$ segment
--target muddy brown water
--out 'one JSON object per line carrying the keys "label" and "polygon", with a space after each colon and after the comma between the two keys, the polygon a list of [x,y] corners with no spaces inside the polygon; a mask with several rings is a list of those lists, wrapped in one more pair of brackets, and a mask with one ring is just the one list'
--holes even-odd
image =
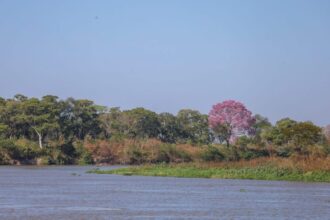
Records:
{"label": "muddy brown water", "polygon": [[[93,167],[66,166],[54,167],[10,167],[2,166],[0,170],[0,219],[120,219],[330,219],[330,184],[324,183],[310,183],[275,181],[237,180],[205,179],[195,179],[160,177],[127,176],[88,174],[84,173]],[[111,169],[116,167],[102,167],[102,169]]]}

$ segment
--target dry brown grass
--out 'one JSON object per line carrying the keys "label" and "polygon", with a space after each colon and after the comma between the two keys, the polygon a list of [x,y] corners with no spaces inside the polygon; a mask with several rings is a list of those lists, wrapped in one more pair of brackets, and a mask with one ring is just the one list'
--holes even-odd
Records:
{"label": "dry brown grass", "polygon": [[209,163],[198,163],[197,166],[205,167],[234,168],[254,167],[267,166],[290,169],[297,169],[305,171],[330,171],[330,156],[321,158],[315,157],[293,157],[289,158],[271,157],[265,157],[249,160],[244,160],[227,162]]}
{"label": "dry brown grass", "polygon": [[177,149],[185,152],[191,156],[194,161],[198,160],[201,154],[204,150],[202,147],[195,146],[187,144],[178,144],[180,145],[176,145],[176,147]]}
{"label": "dry brown grass", "polygon": [[[330,171],[330,156],[325,155],[321,149],[316,146],[311,150],[309,156],[296,155],[289,158],[275,157],[263,157],[250,160],[229,161],[223,162],[201,162],[201,154],[205,151],[205,147],[194,146],[187,144],[179,144],[177,145],[171,145],[175,151],[182,152],[189,156],[196,166],[209,167],[216,167],[239,168],[247,167],[270,166],[281,168],[294,169],[298,169],[306,171],[314,171],[319,170]],[[157,160],[164,146],[170,146],[156,139],[135,140],[131,139],[123,139],[121,140],[85,140],[83,144],[86,149],[91,153],[93,158],[96,163],[117,164],[129,164],[132,160],[132,151],[138,151],[143,155],[142,162],[145,163],[151,163]],[[183,162],[178,158],[173,158],[172,162]]]}
{"label": "dry brown grass", "polygon": [[[144,162],[148,163],[156,160],[159,153],[162,148],[166,144],[156,139],[146,139],[142,140],[126,139],[121,140],[85,140],[83,146],[92,154],[93,158],[96,163],[122,164],[126,164],[130,163],[132,151],[137,151],[142,153]],[[186,152],[189,155],[198,157],[198,154],[201,150],[195,147],[188,145],[184,145],[180,146],[175,146],[176,149]]]}

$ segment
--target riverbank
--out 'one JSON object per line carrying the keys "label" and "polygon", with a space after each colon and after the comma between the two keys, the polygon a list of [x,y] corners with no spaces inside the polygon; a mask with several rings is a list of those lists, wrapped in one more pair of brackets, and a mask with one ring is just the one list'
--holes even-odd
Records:
{"label": "riverbank", "polygon": [[209,178],[232,179],[243,179],[266,180],[298,181],[311,182],[330,182],[330,173],[328,160],[321,161],[317,167],[311,165],[311,163],[317,163],[317,161],[294,161],[274,158],[265,160],[261,159],[249,161],[245,161],[225,163],[193,163],[171,164],[147,165],[138,166],[123,168],[112,170],[101,170],[97,169],[89,171],[89,173],[104,174],[132,175],[151,176],[176,177],[191,178]]}

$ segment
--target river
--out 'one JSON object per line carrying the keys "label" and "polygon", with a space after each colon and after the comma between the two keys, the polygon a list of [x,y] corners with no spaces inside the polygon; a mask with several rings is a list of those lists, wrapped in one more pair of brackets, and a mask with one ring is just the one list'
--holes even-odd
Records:
{"label": "river", "polygon": [[[0,171],[0,219],[80,219],[203,219],[330,219],[330,184],[322,183],[310,183],[275,181],[238,180],[206,179],[197,179],[158,177],[126,176],[89,174],[84,172],[94,167],[72,166],[51,166],[45,167],[23,166],[1,166]],[[110,169],[116,167],[102,167],[102,169]]]}

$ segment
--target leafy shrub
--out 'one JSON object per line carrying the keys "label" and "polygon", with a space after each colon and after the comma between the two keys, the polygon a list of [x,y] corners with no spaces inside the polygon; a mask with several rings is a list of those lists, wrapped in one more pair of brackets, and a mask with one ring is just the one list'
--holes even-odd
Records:
{"label": "leafy shrub", "polygon": [[1,151],[3,155],[7,155],[7,159],[8,158],[16,160],[18,160],[22,157],[20,157],[20,152],[17,146],[14,142],[14,141],[7,139],[3,140],[0,140],[0,151]]}
{"label": "leafy shrub", "polygon": [[175,162],[188,162],[192,161],[192,159],[190,155],[186,152],[177,148],[173,145],[169,144],[164,144],[160,146],[159,150],[155,159],[154,162],[158,163],[162,162],[166,163]]}
{"label": "leafy shrub", "polygon": [[20,160],[32,160],[38,157],[41,153],[42,152],[40,148],[36,142],[30,141],[26,139],[17,139],[19,140],[15,141],[15,145],[16,145],[19,152],[20,158]]}
{"label": "leafy shrub", "polygon": [[0,165],[9,165],[10,163],[10,158],[4,151],[0,149]]}
{"label": "leafy shrub", "polygon": [[79,157],[78,164],[81,165],[87,165],[94,164],[93,158],[91,154],[92,153],[90,153],[87,151],[86,151]]}
{"label": "leafy shrub", "polygon": [[238,138],[235,143],[236,146],[241,149],[245,149],[252,141],[249,137],[245,136],[242,136]]}
{"label": "leafy shrub", "polygon": [[201,154],[201,159],[204,161],[210,162],[211,161],[217,162],[218,161],[222,161],[224,159],[224,155],[221,153],[219,149],[213,146],[208,146],[206,150]]}
{"label": "leafy shrub", "polygon": [[280,146],[276,148],[276,155],[280,157],[290,157],[292,153],[292,148],[291,148],[287,146]]}
{"label": "leafy shrub", "polygon": [[136,147],[131,147],[133,148],[128,151],[129,161],[130,164],[141,164],[147,161],[147,156],[149,155],[140,148]]}
{"label": "leafy shrub", "polygon": [[42,156],[38,160],[42,160],[44,164],[55,165],[62,165],[75,164],[76,157],[77,155],[74,147],[72,143],[70,142],[66,142],[68,143],[58,143],[59,145],[55,144],[54,142],[52,146],[48,146],[43,149],[41,154]]}
{"label": "leafy shrub", "polygon": [[261,149],[255,148],[247,148],[247,149],[240,151],[239,152],[239,157],[242,159],[248,160],[260,157],[264,157],[269,156],[269,152],[266,149],[262,148]]}
{"label": "leafy shrub", "polygon": [[76,152],[74,147],[72,143],[70,141],[59,146],[55,149],[55,160],[56,164],[60,165],[73,164],[74,164],[76,155]]}
{"label": "leafy shrub", "polygon": [[315,158],[326,158],[329,153],[329,146],[325,145],[312,145],[314,146],[309,146],[304,148],[303,151],[304,154]]}
{"label": "leafy shrub", "polygon": [[93,164],[94,162],[91,152],[88,149],[84,147],[83,143],[78,141],[78,142],[73,143],[73,144],[75,151],[76,158],[79,160],[77,161],[79,165],[86,165]]}
{"label": "leafy shrub", "polygon": [[236,147],[234,146],[230,147],[223,147],[222,146],[221,151],[224,156],[224,160],[227,161],[238,161],[240,158],[240,156]]}
{"label": "leafy shrub", "polygon": [[0,164],[9,164],[13,162],[14,161],[19,161],[25,163],[34,163],[32,160],[36,159],[41,153],[41,151],[39,147],[33,142],[26,139],[22,139],[14,140],[4,139],[6,140],[0,140]]}

